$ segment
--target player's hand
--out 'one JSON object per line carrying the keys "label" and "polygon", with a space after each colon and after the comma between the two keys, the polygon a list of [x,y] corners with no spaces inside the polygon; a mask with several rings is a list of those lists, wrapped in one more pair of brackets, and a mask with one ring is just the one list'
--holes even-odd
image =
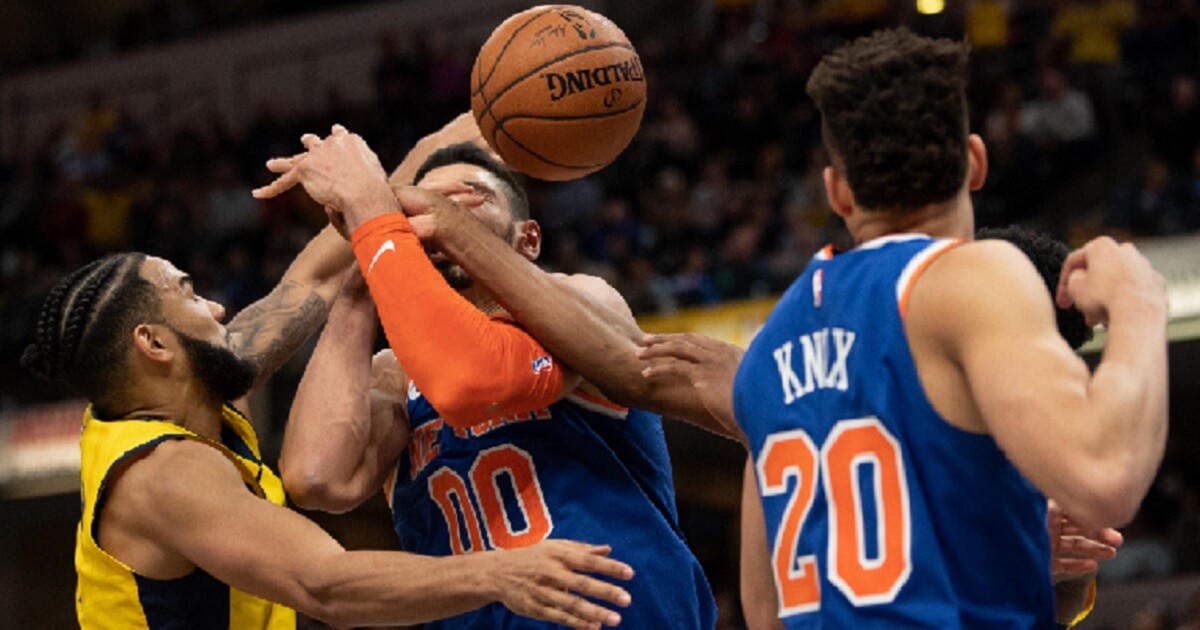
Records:
{"label": "player's hand", "polygon": [[530,547],[505,551],[496,555],[496,564],[492,573],[498,598],[510,610],[521,615],[581,629],[599,629],[601,625],[616,626],[622,618],[619,614],[588,601],[585,597],[622,607],[628,606],[631,600],[629,593],[620,587],[587,575],[588,573],[626,580],[633,576],[632,567],[607,557],[612,547],[585,544],[566,540],[546,540]]}
{"label": "player's hand", "polygon": [[700,335],[689,333],[648,335],[640,342],[639,357],[649,365],[642,372],[645,378],[652,380],[684,379],[691,383],[702,403],[709,413],[726,427],[736,428],[732,398],[733,380],[745,350],[738,346]]}
{"label": "player's hand", "polygon": [[1114,558],[1118,549],[1123,543],[1123,537],[1117,530],[1110,528],[1097,531],[1085,531],[1072,521],[1053,500],[1048,500],[1047,526],[1050,543],[1052,580],[1056,583],[1072,579],[1087,578],[1093,577],[1097,570],[1099,561]]}
{"label": "player's hand", "polygon": [[1165,319],[1167,311],[1165,281],[1144,256],[1131,244],[1119,244],[1109,237],[1100,237],[1089,242],[1082,248],[1071,253],[1064,262],[1056,293],[1056,304],[1063,309],[1073,305],[1083,313],[1089,325],[1108,325],[1112,309],[1124,307],[1139,309],[1138,314],[1160,313]]}
{"label": "player's hand", "polygon": [[371,363],[371,389],[376,391],[392,400],[401,402],[406,400],[407,394],[407,379],[394,354],[390,348],[386,348],[373,355]]}
{"label": "player's hand", "polygon": [[[340,125],[334,125],[330,136],[323,139],[313,134],[306,134],[300,139],[306,151],[288,158],[275,158],[267,161],[267,169],[281,175],[272,182],[253,191],[253,196],[260,199],[274,197],[300,183],[315,202],[323,205],[340,232],[347,233],[368,217],[364,212],[378,214],[395,209],[395,202],[388,187],[386,174],[376,155],[361,137],[350,132]],[[339,214],[346,214],[343,226]]]}
{"label": "player's hand", "polygon": [[451,236],[454,232],[455,220],[470,219],[467,215],[471,209],[484,204],[485,198],[473,188],[458,182],[417,187],[411,186],[395,188],[394,193],[418,238],[427,245],[437,245],[442,238]]}

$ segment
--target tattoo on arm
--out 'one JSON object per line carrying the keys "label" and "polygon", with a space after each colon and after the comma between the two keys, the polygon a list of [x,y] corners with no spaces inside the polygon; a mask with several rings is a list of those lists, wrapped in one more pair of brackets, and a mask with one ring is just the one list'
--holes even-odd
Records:
{"label": "tattoo on arm", "polygon": [[256,366],[257,380],[259,384],[286,362],[305,341],[317,330],[327,317],[330,305],[309,287],[292,282],[284,281],[265,297],[242,310],[227,326],[232,337],[234,351],[240,356],[249,360]]}

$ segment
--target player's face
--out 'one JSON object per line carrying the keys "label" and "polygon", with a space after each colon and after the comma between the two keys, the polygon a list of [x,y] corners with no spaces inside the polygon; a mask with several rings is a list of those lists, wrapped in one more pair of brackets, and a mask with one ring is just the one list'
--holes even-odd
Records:
{"label": "player's face", "polygon": [[230,346],[228,331],[221,322],[225,315],[224,306],[195,294],[191,277],[177,268],[170,261],[155,257],[147,257],[141,268],[142,276],[159,289],[163,318],[168,326],[195,339],[225,348]]}
{"label": "player's face", "polygon": [[143,265],[142,276],[159,288],[165,326],[173,333],[178,343],[181,356],[188,364],[194,377],[200,382],[202,387],[223,401],[231,401],[245,395],[253,384],[256,374],[255,366],[251,362],[240,357],[233,351],[228,330],[221,322],[225,314],[224,308],[219,304],[196,295],[191,278],[165,259],[149,257]]}
{"label": "player's face", "polygon": [[[508,199],[505,194],[502,182],[492,173],[484,168],[469,164],[453,164],[431,170],[416,186],[440,192],[451,200],[463,205],[493,232],[512,244],[514,229]],[[462,268],[448,259],[440,252],[433,250],[428,252],[431,260],[451,286],[457,290],[469,288],[474,283]]]}

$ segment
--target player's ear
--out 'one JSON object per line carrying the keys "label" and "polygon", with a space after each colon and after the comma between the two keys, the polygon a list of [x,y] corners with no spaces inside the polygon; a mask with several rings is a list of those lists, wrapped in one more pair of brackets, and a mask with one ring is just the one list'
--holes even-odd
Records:
{"label": "player's ear", "polygon": [[135,326],[132,332],[132,338],[134,349],[142,356],[152,361],[162,363],[170,362],[175,356],[175,344],[167,337],[166,327],[145,323]]}
{"label": "player's ear", "polygon": [[823,171],[823,177],[827,199],[831,207],[836,214],[844,219],[850,216],[854,205],[854,197],[847,180],[841,172],[834,166],[826,166]]}
{"label": "player's ear", "polygon": [[988,162],[986,148],[981,137],[975,133],[968,136],[967,147],[968,162],[967,183],[970,191],[980,190],[985,182],[988,170]]}
{"label": "player's ear", "polygon": [[539,256],[542,243],[542,233],[539,224],[533,219],[514,223],[514,249],[528,260],[536,260]]}

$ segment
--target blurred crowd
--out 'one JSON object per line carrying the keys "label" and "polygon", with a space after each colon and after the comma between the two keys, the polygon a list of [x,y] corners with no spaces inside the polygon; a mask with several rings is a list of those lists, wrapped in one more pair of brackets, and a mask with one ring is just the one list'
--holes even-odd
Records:
{"label": "blurred crowd", "polygon": [[[883,26],[903,24],[924,33],[967,38],[973,45],[970,91],[972,128],[988,143],[991,174],[976,202],[981,226],[1026,222],[1076,243],[1099,232],[1135,239],[1200,229],[1200,11],[1187,0],[979,0],[949,3],[940,15],[924,15],[900,0],[789,0],[746,2],[713,0],[686,29],[675,18],[631,27],[651,86],[649,106],[638,138],[614,165],[595,176],[560,184],[530,183],[534,212],[546,231],[543,265],[558,272],[599,274],[619,288],[639,315],[781,292],[825,242],[849,246],[845,232],[826,206],[820,171],[826,165],[817,113],[805,93],[805,80],[821,54],[845,40]],[[148,133],[147,124],[99,93],[30,160],[0,164],[0,376],[0,406],[62,395],[62,391],[29,378],[16,366],[44,294],[62,274],[105,252],[132,249],[169,258],[194,277],[197,292],[237,310],[266,293],[325,217],[300,191],[269,201],[252,200],[249,190],[270,180],[263,160],[297,151],[299,134],[341,122],[367,139],[390,169],[418,139],[468,107],[468,75],[479,41],[433,41],[419,33],[381,33],[373,103],[347,103],[331,92],[324,110],[286,118],[263,107],[246,129],[228,129],[217,116],[165,133]],[[135,49],[243,21],[213,12],[231,3],[163,2],[130,16],[113,35],[116,50]],[[1152,509],[1139,525],[1173,552],[1169,571],[1200,568],[1200,505],[1195,480],[1164,476],[1155,492],[1172,520],[1158,523]],[[250,2],[258,18],[320,3]],[[1151,561],[1130,571],[1163,570]]]}

